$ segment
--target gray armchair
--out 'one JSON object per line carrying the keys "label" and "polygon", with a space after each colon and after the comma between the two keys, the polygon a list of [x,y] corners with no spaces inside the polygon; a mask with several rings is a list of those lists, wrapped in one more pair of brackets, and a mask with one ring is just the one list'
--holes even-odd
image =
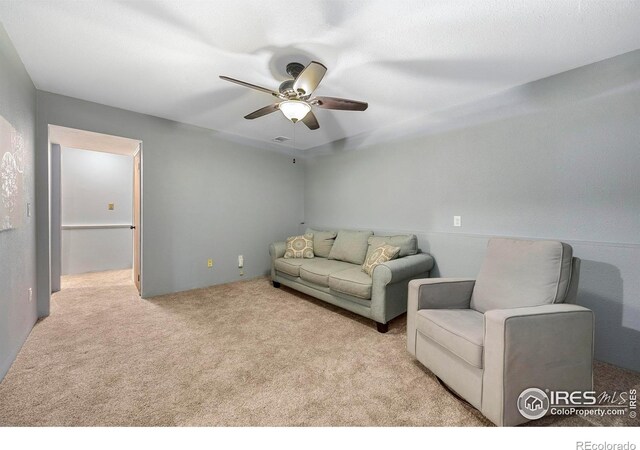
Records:
{"label": "gray armchair", "polygon": [[593,339],[593,312],[575,304],[579,274],[580,260],[572,257],[572,247],[558,241],[534,241],[496,238],[489,241],[485,259],[476,280],[457,278],[436,278],[412,280],[409,285],[407,327],[407,347],[410,352],[452,390],[480,411],[490,420],[499,426],[513,426],[529,421],[518,411],[518,398],[526,388],[571,391],[592,389]]}

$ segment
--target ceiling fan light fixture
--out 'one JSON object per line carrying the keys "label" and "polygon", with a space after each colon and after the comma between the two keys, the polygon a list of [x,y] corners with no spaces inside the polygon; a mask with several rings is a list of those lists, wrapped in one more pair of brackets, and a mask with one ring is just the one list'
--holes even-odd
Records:
{"label": "ceiling fan light fixture", "polygon": [[278,107],[287,118],[294,123],[298,121],[303,119],[311,109],[311,106],[305,102],[297,100],[287,100],[280,103]]}

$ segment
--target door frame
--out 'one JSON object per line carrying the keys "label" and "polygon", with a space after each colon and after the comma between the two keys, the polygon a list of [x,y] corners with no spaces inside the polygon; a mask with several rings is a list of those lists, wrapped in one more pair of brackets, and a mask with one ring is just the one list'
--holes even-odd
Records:
{"label": "door frame", "polygon": [[49,143],[50,172],[50,211],[49,209],[50,218],[50,294],[60,291],[61,287],[62,253],[61,198],[61,164],[62,150],[60,144],[54,143]]}
{"label": "door frame", "polygon": [[[142,244],[143,240],[142,236],[143,232],[143,146],[143,142],[139,141],[138,149],[133,156],[133,165],[134,172],[133,189],[134,187],[132,210],[133,208],[132,219],[133,225],[137,227],[133,232],[132,242],[133,244],[133,265],[132,269],[134,281],[139,294],[142,298],[143,274],[143,258],[142,256],[143,248]],[[136,195],[138,195],[139,203],[139,224],[135,221],[136,213],[135,209],[136,203]],[[139,177],[138,184],[138,192],[135,191],[136,185],[135,178],[137,173]],[[137,284],[136,281],[136,262],[139,269]],[[136,244],[136,233],[138,236],[138,241]],[[139,159],[138,163],[136,165],[136,159]],[[136,252],[137,254],[137,262],[136,259]],[[137,253],[136,251],[137,244]]]}
{"label": "door frame", "polygon": [[[55,162],[55,155],[52,159],[52,145],[57,143],[50,141],[49,137],[50,133],[49,126],[55,124],[47,124],[47,133],[48,137],[47,142],[48,188],[49,192],[47,198],[49,259],[48,270],[49,276],[46,312],[38,317],[44,317],[49,315],[49,311],[52,291],[51,286],[60,287],[60,279],[53,280],[53,276],[60,277],[62,264],[60,252],[57,256],[51,254],[51,244],[54,239],[53,233],[58,233],[58,245],[61,245],[61,228],[60,223],[52,223],[56,213],[52,214],[52,208],[59,207],[61,200],[61,189],[52,190],[52,180],[61,180],[61,164],[51,164],[53,158]],[[139,264],[140,270],[140,285],[139,294],[142,298],[144,291],[143,284],[144,277],[143,260],[144,204],[143,188],[144,184],[144,160],[143,141],[139,139],[138,150],[133,153],[132,157],[135,158],[135,155],[140,154],[140,244]],[[94,132],[89,130],[85,131]],[[80,128],[74,128],[80,130]]]}

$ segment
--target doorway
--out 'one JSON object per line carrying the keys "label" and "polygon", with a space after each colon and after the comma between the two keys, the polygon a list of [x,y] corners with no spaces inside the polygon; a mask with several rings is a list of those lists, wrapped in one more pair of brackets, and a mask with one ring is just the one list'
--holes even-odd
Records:
{"label": "doorway", "polygon": [[77,280],[85,276],[95,277],[101,273],[112,273],[121,272],[118,279],[123,279],[122,274],[128,273],[127,277],[140,295],[142,286],[142,142],[139,140],[50,125],[49,130],[51,173],[51,289],[53,293],[64,287],[63,279]]}

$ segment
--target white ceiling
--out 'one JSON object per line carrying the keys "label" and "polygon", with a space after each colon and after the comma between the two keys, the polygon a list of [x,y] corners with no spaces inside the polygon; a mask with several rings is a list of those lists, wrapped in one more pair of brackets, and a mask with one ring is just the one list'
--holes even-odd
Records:
{"label": "white ceiling", "polygon": [[[38,89],[192,124],[263,142],[266,147],[279,145],[307,149],[350,137],[370,135],[380,139],[400,123],[411,121],[428,126],[437,113],[474,102],[513,87],[640,48],[640,2],[629,0],[486,0],[426,0],[372,1],[305,0],[147,1],[4,0],[0,2],[0,18]],[[279,112],[248,122],[243,115],[273,102],[273,97],[220,80],[222,74],[274,89],[286,78],[284,67],[291,60],[305,64],[312,60],[323,62],[329,69],[316,94],[343,97],[370,102],[366,112],[315,110],[321,129],[311,132],[302,124],[292,125]],[[295,143],[275,144],[270,140],[277,136],[295,137]]]}
{"label": "white ceiling", "polygon": [[56,143],[64,147],[96,151],[130,156],[136,153],[140,141],[128,138],[81,130],[53,125],[49,125],[49,142]]}

